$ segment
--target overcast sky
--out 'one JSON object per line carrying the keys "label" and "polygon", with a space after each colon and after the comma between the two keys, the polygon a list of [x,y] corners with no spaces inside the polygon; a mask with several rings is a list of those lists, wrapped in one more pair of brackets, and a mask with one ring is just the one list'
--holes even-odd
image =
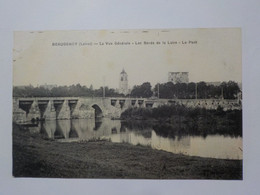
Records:
{"label": "overcast sky", "polygon": [[[240,83],[242,79],[241,50],[241,33],[240,29],[180,29],[176,30],[126,30],[80,31],[56,31],[34,32],[15,32],[14,37],[13,68],[13,85],[26,85],[31,84],[34,86],[45,84],[70,85],[79,83],[88,86],[92,84],[95,88],[99,88],[105,82],[106,86],[114,88],[118,88],[119,82],[119,75],[123,68],[128,73],[129,86],[138,85],[148,81],[153,85],[159,82],[167,82],[168,76],[168,72],[189,72],[189,78],[190,82],[204,81],[208,82],[233,80]],[[130,45],[115,45],[115,42],[119,42],[130,43]],[[72,44],[60,46],[56,45],[61,43]],[[153,44],[144,44],[145,41],[155,43]],[[111,42],[113,45],[106,45],[105,42]],[[171,42],[175,44],[167,44]]]}

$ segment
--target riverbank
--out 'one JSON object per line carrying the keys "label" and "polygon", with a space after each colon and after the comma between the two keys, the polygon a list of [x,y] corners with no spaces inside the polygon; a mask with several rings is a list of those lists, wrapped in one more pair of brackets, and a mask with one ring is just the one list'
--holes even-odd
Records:
{"label": "riverbank", "polygon": [[104,141],[77,143],[63,143],[48,139],[43,139],[39,133],[32,134],[24,129],[20,129],[15,124],[13,127],[13,175],[16,177],[39,177],[62,178],[121,178],[144,179],[242,179],[242,160],[223,160],[219,159],[195,157],[169,153],[164,151],[154,150],[149,147],[139,146],[135,146],[125,143],[115,143]]}

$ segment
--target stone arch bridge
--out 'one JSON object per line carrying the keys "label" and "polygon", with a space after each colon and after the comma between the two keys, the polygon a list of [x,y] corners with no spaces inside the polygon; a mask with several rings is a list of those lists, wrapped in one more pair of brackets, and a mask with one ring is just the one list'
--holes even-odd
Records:
{"label": "stone arch bridge", "polygon": [[95,118],[102,117],[119,118],[122,112],[128,108],[133,107],[153,108],[161,105],[165,105],[180,104],[189,107],[204,107],[208,109],[216,109],[219,105],[226,109],[242,109],[241,101],[235,100],[206,99],[201,100],[189,99],[157,99],[135,98],[108,97],[104,98],[96,97],[91,98],[87,97],[42,97],[28,98],[30,97],[22,98],[18,98],[13,98],[13,121],[18,123],[22,123],[34,120],[51,120],[62,119],[85,118]]}

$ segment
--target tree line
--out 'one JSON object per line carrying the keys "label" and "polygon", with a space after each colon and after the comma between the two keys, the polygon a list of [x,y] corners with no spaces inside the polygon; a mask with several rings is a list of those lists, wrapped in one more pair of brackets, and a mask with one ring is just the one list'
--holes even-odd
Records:
{"label": "tree line", "polygon": [[108,97],[115,97],[124,96],[124,95],[117,92],[116,91],[116,90],[111,88],[105,87],[104,91],[102,86],[98,89],[93,89],[93,88],[92,84],[90,87],[84,86],[82,86],[79,84],[75,85],[67,86],[60,86],[54,87],[51,89],[46,88],[41,86],[39,87],[34,87],[31,85],[23,87],[18,87],[16,85],[13,89],[13,96],[16,97],[103,97],[103,92],[105,92],[105,96]]}
{"label": "tree line", "polygon": [[196,83],[192,82],[188,83],[178,83],[174,84],[171,82],[156,84],[153,89],[152,86],[148,81],[140,85],[135,85],[129,94],[125,95],[120,93],[116,90],[112,88],[106,87],[105,88],[101,87],[98,89],[93,89],[92,85],[89,87],[80,85],[80,84],[68,86],[60,86],[54,87],[50,89],[43,87],[34,87],[31,85],[23,87],[13,86],[13,96],[16,97],[103,97],[104,94],[106,98],[107,97],[125,97],[148,98],[154,97],[152,98],[179,99],[209,99],[211,98],[218,99],[223,97],[225,99],[236,99],[239,92],[241,91],[237,83],[233,81],[223,82],[219,85],[214,85],[203,82]]}
{"label": "tree line", "polygon": [[131,92],[131,97],[139,97],[148,98],[153,96],[156,97],[168,99],[196,99],[194,98],[203,99],[209,99],[211,98],[218,99],[223,97],[225,99],[236,99],[239,92],[241,91],[237,83],[233,81],[223,82],[219,85],[208,84],[205,82],[200,82],[196,83],[192,82],[188,83],[177,83],[175,84],[171,82],[163,83],[161,84],[157,83],[153,89],[149,82],[143,83],[142,85],[138,85],[134,86]]}

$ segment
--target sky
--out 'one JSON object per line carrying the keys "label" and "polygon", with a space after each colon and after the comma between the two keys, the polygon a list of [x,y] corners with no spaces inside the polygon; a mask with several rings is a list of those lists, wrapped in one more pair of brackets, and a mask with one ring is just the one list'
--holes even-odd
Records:
{"label": "sky", "polygon": [[13,85],[31,85],[35,86],[45,84],[67,85],[78,84],[89,86],[93,85],[94,89],[104,85],[113,88],[119,88],[119,75],[123,68],[128,73],[128,84],[130,88],[135,85],[139,85],[145,82],[150,82],[153,86],[158,82],[163,83],[168,81],[168,72],[189,72],[189,82],[195,82],[204,81],[208,82],[227,81],[232,80],[238,82],[242,82],[242,75],[241,30],[237,28],[213,29],[182,29],[138,30],[110,30],[88,31],[20,31],[14,32],[13,67]]}

